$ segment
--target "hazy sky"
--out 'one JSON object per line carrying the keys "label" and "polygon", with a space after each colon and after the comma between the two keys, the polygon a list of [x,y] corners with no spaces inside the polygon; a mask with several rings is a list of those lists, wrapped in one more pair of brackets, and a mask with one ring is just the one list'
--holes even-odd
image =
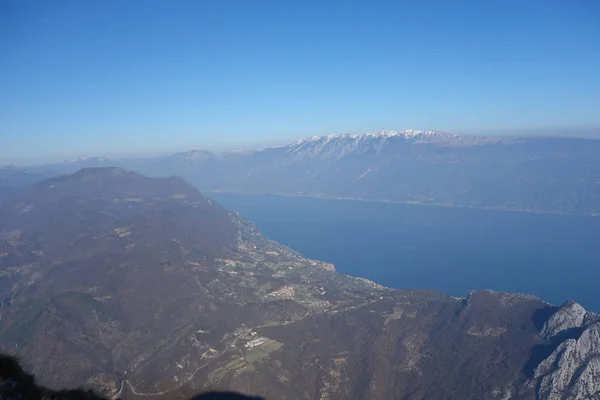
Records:
{"label": "hazy sky", "polygon": [[162,152],[188,147],[223,148],[257,146],[320,134],[411,128],[420,128],[462,132],[482,129],[499,132],[544,127],[600,127],[600,0],[407,1],[207,0],[182,1],[2,0],[0,4],[0,164],[20,160],[108,154]]}

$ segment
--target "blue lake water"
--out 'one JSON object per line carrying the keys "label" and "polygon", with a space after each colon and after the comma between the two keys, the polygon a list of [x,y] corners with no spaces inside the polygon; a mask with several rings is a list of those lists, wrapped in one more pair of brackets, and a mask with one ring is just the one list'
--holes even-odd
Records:
{"label": "blue lake water", "polygon": [[569,299],[576,300],[589,310],[600,312],[600,218],[577,216],[538,214],[427,206],[265,195],[212,193],[208,195],[227,208],[236,211],[257,225],[266,236],[298,251],[307,257],[332,262],[339,272],[364,277],[393,288],[423,288],[439,290],[455,296],[463,296],[475,289],[489,289],[533,294],[552,303],[559,304]]}

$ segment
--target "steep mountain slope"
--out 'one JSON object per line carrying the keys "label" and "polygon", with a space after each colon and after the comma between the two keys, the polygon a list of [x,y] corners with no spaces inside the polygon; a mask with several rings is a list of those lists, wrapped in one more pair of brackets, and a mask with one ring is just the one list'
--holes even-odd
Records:
{"label": "steep mountain slope", "polygon": [[535,369],[535,381],[539,398],[575,400],[584,399],[600,399],[600,316],[586,312],[578,303],[568,302],[559,309],[545,324],[542,330],[542,337],[549,340],[555,345],[551,347],[554,351]]}
{"label": "steep mountain slope", "polygon": [[[183,377],[202,364],[221,357],[240,326],[253,326],[290,320],[330,304],[345,304],[357,296],[353,293],[379,292],[375,284],[336,275],[328,265],[303,259],[292,251],[262,238],[253,227],[207,199],[179,178],[151,179],[117,168],[83,170],[74,174],[43,181],[0,207],[0,226],[3,240],[0,244],[0,299],[2,304],[0,330],[2,348],[18,352],[45,384],[74,386],[85,382],[113,388],[126,376],[138,390],[154,390],[177,387],[172,374],[181,373]],[[308,281],[319,283],[323,293],[306,289]],[[180,358],[187,356],[184,370],[179,369]],[[285,297],[293,298],[297,301],[285,304]],[[263,307],[264,298],[271,300]]]}
{"label": "steep mountain slope", "polygon": [[[550,357],[565,359],[582,382],[571,390],[580,393],[595,376],[595,351],[585,344],[598,339],[592,314],[563,316],[575,306],[567,305],[558,311],[534,297],[484,291],[459,299],[428,291],[393,291],[366,280],[338,274],[330,264],[306,259],[290,249],[263,238],[254,226],[210,201],[180,178],[148,178],[120,168],[89,169],[40,182],[0,207],[0,350],[18,355],[42,383],[55,387],[89,386],[107,394],[130,398],[164,399],[190,395],[210,389],[230,389],[271,398],[371,399],[386,398],[534,399],[539,388],[540,398],[565,398],[550,396],[562,373]],[[568,358],[564,349],[574,347],[581,356]],[[556,334],[573,327],[582,328],[566,337]]]}

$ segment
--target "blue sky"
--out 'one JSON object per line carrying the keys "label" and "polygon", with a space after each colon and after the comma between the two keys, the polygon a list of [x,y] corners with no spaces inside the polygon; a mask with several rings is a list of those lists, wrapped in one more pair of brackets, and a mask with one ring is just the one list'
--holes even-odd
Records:
{"label": "blue sky", "polygon": [[446,131],[506,133],[550,128],[576,136],[579,129],[600,127],[600,0],[411,1],[360,1],[262,0],[128,1],[4,0],[0,2],[0,163],[96,155],[160,153],[187,147],[224,148],[254,147],[322,134],[409,128],[437,129]]}

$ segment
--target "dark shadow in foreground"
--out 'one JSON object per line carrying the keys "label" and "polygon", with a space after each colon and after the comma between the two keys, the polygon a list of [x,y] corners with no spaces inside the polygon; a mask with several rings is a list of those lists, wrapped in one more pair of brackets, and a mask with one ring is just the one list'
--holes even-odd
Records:
{"label": "dark shadow in foreground", "polygon": [[264,400],[260,397],[256,396],[248,396],[240,394],[233,392],[210,392],[201,394],[194,397],[190,400]]}
{"label": "dark shadow in foreground", "polygon": [[[63,390],[57,391],[45,388],[36,384],[34,376],[26,373],[19,364],[16,358],[9,356],[0,354],[0,399],[5,400],[36,400],[40,399],[49,400],[105,400],[104,398],[90,390]],[[232,392],[210,392],[194,396],[191,400],[263,400],[259,397],[247,396]]]}

